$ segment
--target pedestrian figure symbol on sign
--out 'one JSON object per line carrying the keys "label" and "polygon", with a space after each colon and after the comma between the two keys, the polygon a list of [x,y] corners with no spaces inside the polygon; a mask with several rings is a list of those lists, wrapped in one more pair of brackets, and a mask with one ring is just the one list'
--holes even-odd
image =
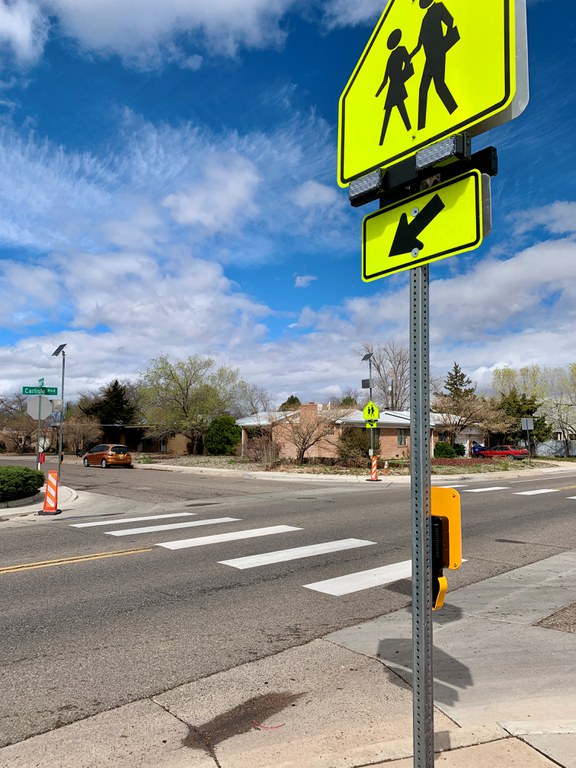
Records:
{"label": "pedestrian figure symbol on sign", "polygon": [[[458,106],[445,81],[446,59],[446,53],[460,40],[460,35],[451,15],[442,2],[434,2],[434,0],[420,0],[420,5],[422,9],[428,8],[423,20],[417,45],[409,57],[413,58],[421,48],[424,48],[425,62],[420,85],[418,107],[418,130],[425,128],[427,107],[428,91],[432,80],[437,93],[449,114],[453,113]],[[444,25],[447,30],[444,34]]]}
{"label": "pedestrian figure symbol on sign", "polygon": [[403,32],[399,29],[393,30],[388,37],[387,46],[391,52],[387,62],[384,77],[375,95],[379,97],[382,91],[388,86],[384,107],[384,119],[380,136],[379,146],[383,145],[392,110],[397,109],[407,131],[412,129],[411,123],[405,102],[408,98],[407,82],[414,74],[413,58],[423,49],[425,59],[420,82],[418,97],[418,131],[426,127],[427,106],[429,89],[432,82],[437,93],[448,113],[452,114],[458,106],[446,83],[446,54],[461,38],[452,16],[443,3],[432,0],[420,0],[420,8],[427,9],[422,22],[416,47],[409,54],[406,47],[400,44]]}
{"label": "pedestrian figure symbol on sign", "polygon": [[405,47],[399,45],[402,34],[401,29],[395,29],[390,35],[387,42],[388,49],[392,51],[389,57],[385,72],[384,78],[376,93],[377,98],[389,82],[389,86],[384,106],[384,119],[379,144],[383,144],[392,109],[397,108],[407,130],[411,130],[411,125],[406,108],[405,101],[408,95],[406,88],[406,81],[414,75],[414,69],[408,52]]}

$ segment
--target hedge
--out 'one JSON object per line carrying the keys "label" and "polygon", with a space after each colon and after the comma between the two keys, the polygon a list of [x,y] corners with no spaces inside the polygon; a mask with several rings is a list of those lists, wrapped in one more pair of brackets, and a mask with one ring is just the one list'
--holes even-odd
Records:
{"label": "hedge", "polygon": [[0,502],[5,502],[34,496],[44,484],[45,480],[43,472],[25,467],[13,466],[0,466]]}

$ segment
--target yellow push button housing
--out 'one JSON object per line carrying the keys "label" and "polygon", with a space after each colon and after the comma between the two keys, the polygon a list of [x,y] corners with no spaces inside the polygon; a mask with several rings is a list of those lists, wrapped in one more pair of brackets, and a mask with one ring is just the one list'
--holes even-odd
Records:
{"label": "yellow push button housing", "polygon": [[458,569],[462,563],[461,520],[460,496],[455,489],[447,488],[431,488],[432,548],[432,604],[433,610],[437,610],[442,607],[448,584],[447,580],[443,573],[443,568]]}

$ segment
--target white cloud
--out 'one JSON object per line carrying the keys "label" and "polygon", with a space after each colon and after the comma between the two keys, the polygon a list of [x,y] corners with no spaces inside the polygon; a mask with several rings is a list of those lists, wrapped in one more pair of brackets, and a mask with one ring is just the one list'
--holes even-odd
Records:
{"label": "white cloud", "polygon": [[179,49],[179,41],[188,36],[201,50],[210,55],[235,56],[240,47],[262,47],[280,44],[284,38],[279,22],[286,11],[295,4],[295,0],[212,0],[205,2],[186,0],[147,0],[145,10],[140,0],[39,0],[46,13],[55,14],[65,34],[75,39],[84,50],[102,55],[117,54],[126,62],[144,68],[154,68],[166,60],[179,61],[185,66],[198,66],[200,61],[197,57],[190,58]]}
{"label": "white cloud", "polygon": [[552,234],[576,234],[576,202],[558,201],[548,205],[520,212],[511,217],[517,234],[527,234],[540,226]]}
{"label": "white cloud", "polygon": [[216,159],[212,159],[203,166],[197,178],[182,191],[168,195],[161,203],[169,210],[177,223],[187,225],[199,225],[212,232],[220,230],[228,230],[236,226],[238,219],[255,216],[260,210],[253,200],[261,180],[260,174],[252,161],[233,155],[221,155]]}
{"label": "white cloud", "polygon": [[295,287],[301,288],[305,288],[309,286],[311,282],[312,282],[318,279],[316,276],[310,275],[297,275],[295,278]]}
{"label": "white cloud", "polygon": [[336,204],[340,198],[338,191],[333,187],[309,179],[297,187],[291,195],[291,198],[296,205],[301,208],[306,209],[313,207],[326,207]]}
{"label": "white cloud", "polygon": [[[76,42],[80,49],[91,55],[120,57],[126,65],[146,70],[156,69],[168,62],[195,71],[212,57],[235,57],[241,48],[261,48],[282,45],[286,37],[282,22],[289,11],[308,13],[309,9],[298,0],[211,0],[205,3],[194,0],[146,0],[144,9],[142,0],[15,0],[8,4],[0,2],[0,43],[7,45],[21,63],[33,62],[41,55],[51,25]],[[313,0],[312,4],[322,7],[325,24],[330,28],[352,26],[375,20],[382,11],[382,0],[358,0],[354,4],[344,0]]]}
{"label": "white cloud", "polygon": [[30,0],[16,0],[8,4],[4,2],[0,3],[0,44],[11,49],[19,63],[31,63],[40,55],[47,37],[48,22],[42,14],[38,5]]}
{"label": "white cloud", "polygon": [[381,14],[386,4],[383,0],[356,0],[354,3],[349,0],[328,0],[325,6],[325,16],[329,27],[334,28],[359,25],[372,21],[376,21]]}

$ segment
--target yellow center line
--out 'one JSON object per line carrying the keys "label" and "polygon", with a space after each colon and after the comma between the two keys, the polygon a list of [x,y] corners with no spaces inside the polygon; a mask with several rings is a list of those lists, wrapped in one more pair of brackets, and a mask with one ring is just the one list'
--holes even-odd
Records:
{"label": "yellow center line", "polygon": [[71,557],[45,561],[34,562],[2,567],[0,569],[0,575],[7,573],[11,573],[49,567],[85,562],[95,560],[141,553],[152,551],[153,547],[133,549],[111,552],[97,553],[89,555]]}

